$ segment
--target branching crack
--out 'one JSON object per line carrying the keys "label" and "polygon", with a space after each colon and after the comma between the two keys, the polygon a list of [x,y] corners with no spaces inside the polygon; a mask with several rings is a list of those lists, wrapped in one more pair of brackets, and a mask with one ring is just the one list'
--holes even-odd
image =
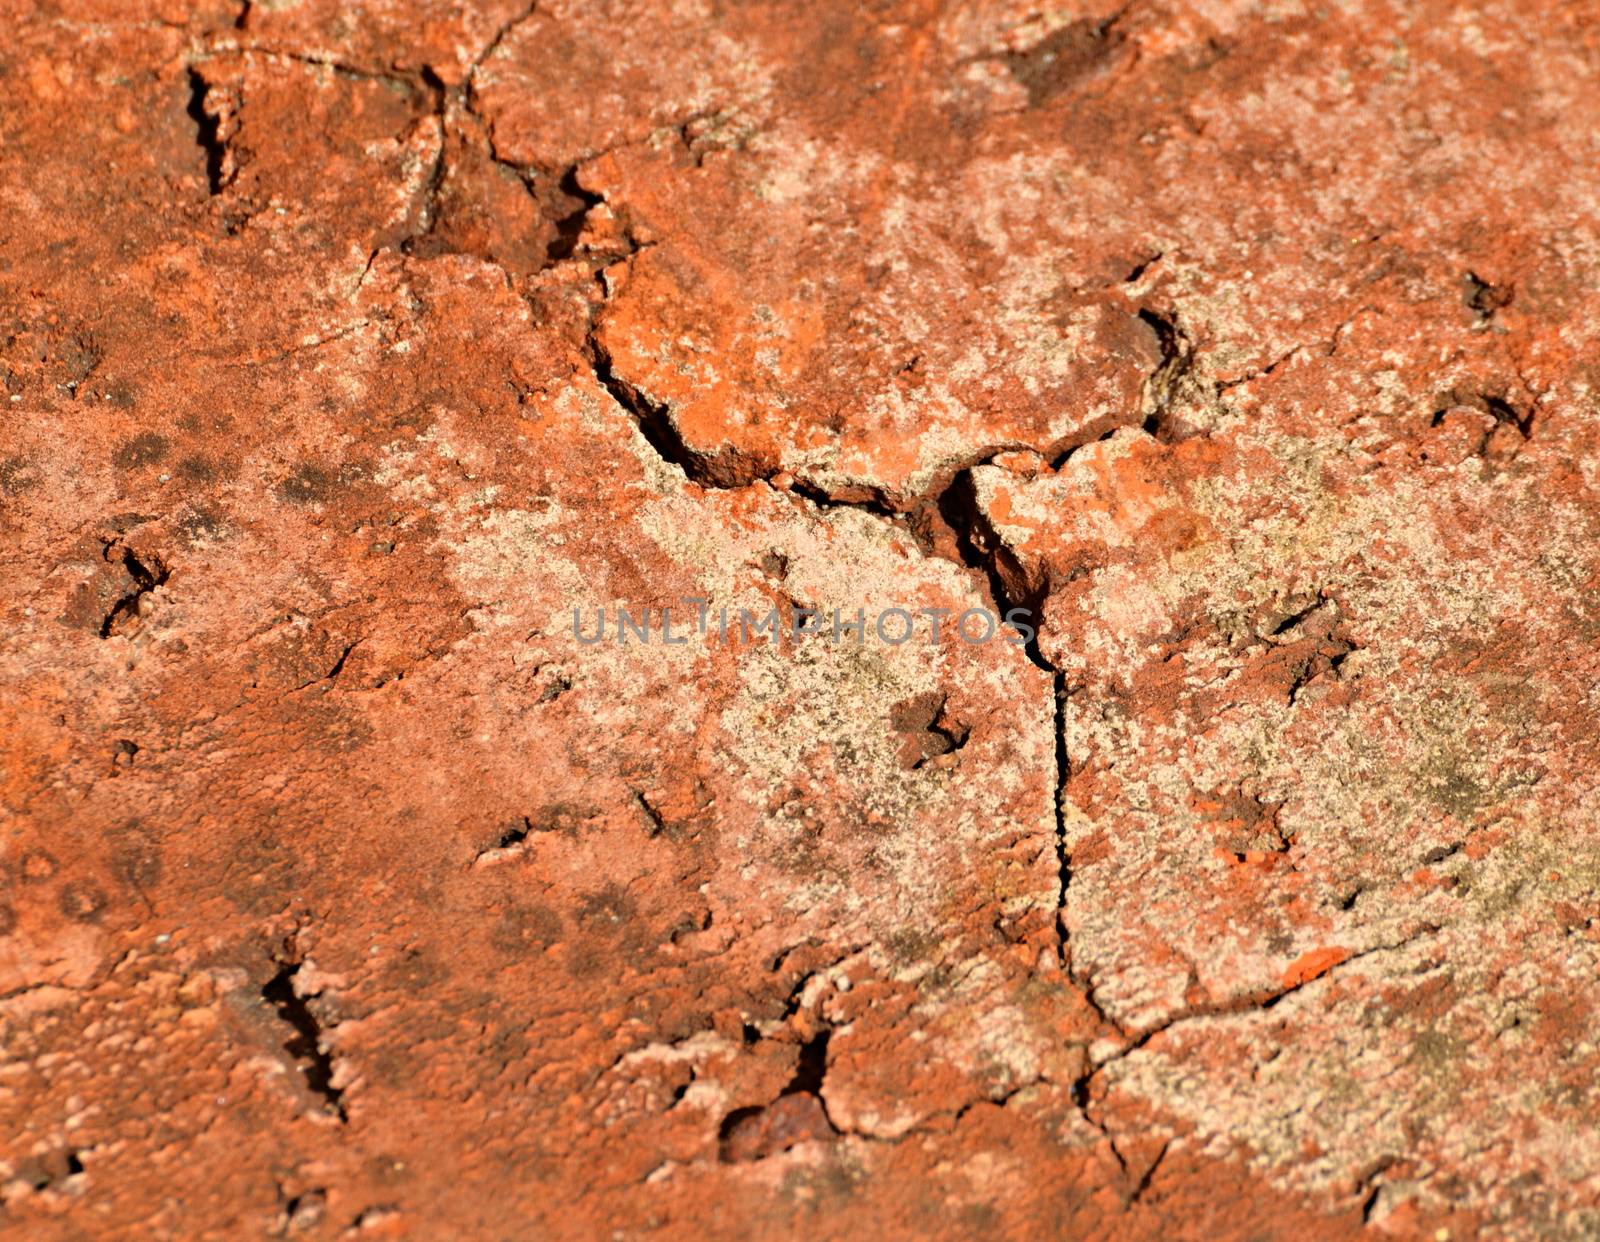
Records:
{"label": "branching crack", "polygon": [[[979,576],[1001,617],[1021,616],[1027,627],[1024,649],[1030,662],[1050,676],[1055,766],[1051,788],[1053,828],[1059,879],[1056,920],[1059,958],[1067,962],[1066,900],[1072,874],[1065,819],[1065,796],[1070,767],[1065,738],[1066,678],[1044,656],[1038,641],[1040,609],[1048,589],[1045,581],[1032,581],[984,516],[973,471],[1017,445],[992,447],[908,504],[896,507],[878,493],[845,499],[797,479],[788,486],[818,508],[853,507],[908,526],[925,553],[944,556]],[[710,488],[736,488],[775,478],[778,468],[733,448],[711,456],[688,445],[666,406],[655,402],[617,373],[613,359],[591,327],[585,346],[596,380],[633,419],[645,440],[665,463],[677,466],[690,480]],[[1157,377],[1187,366],[1193,350],[1181,349],[1174,328]],[[952,732],[946,739],[952,752],[967,739]]]}

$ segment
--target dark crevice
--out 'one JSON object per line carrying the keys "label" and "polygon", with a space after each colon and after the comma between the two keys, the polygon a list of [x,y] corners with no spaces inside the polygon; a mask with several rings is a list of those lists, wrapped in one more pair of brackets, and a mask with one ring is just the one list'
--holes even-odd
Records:
{"label": "dark crevice", "polygon": [[[719,1159],[724,1162],[759,1159],[805,1140],[830,1139],[840,1133],[827,1113],[823,1092],[827,1069],[827,1055],[831,1029],[824,1027],[800,1044],[793,1076],[774,1100],[764,1105],[741,1107],[726,1114],[719,1127]],[[786,1110],[783,1102],[791,1099],[800,1106],[798,1110]]]}
{"label": "dark crevice", "polygon": [[1158,1169],[1168,1152],[1170,1145],[1170,1140],[1164,1142],[1149,1165],[1131,1191],[1127,1201],[1131,1205],[1139,1202],[1148,1191]]}
{"label": "dark crevice", "polygon": [[1161,348],[1162,366],[1169,368],[1187,353],[1187,342],[1180,333],[1175,316],[1144,307],[1138,311],[1137,317],[1154,332]]}
{"label": "dark crevice", "polygon": [[60,1185],[67,1179],[86,1172],[79,1150],[68,1148],[61,1148],[17,1161],[11,1176],[35,1192],[47,1190]]}
{"label": "dark crevice", "polygon": [[1502,396],[1481,392],[1463,395],[1458,392],[1447,393],[1443,402],[1430,416],[1429,425],[1436,428],[1442,425],[1452,409],[1459,406],[1478,410],[1491,416],[1497,424],[1514,428],[1526,439],[1531,436],[1534,418],[1532,409],[1520,410]]}
{"label": "dark crevice", "polygon": [[1490,414],[1500,423],[1512,425],[1526,438],[1531,434],[1533,420],[1531,410],[1525,412],[1519,411],[1503,398],[1484,393],[1482,399]]}
{"label": "dark crevice", "polygon": [[959,563],[983,575],[992,601],[1002,617],[1017,612],[1025,613],[1032,632],[1024,646],[1028,658],[1036,667],[1053,674],[1056,670],[1044,657],[1038,645],[1038,626],[1040,611],[1046,592],[1044,582],[1030,583],[1022,567],[993,529],[982,509],[978,496],[975,478],[970,468],[961,472],[939,495],[935,503],[941,519],[954,534]]}
{"label": "dark crevice", "polygon": [[770,477],[776,471],[758,465],[749,455],[733,449],[714,455],[698,453],[684,441],[666,406],[652,401],[639,390],[616,374],[609,354],[591,334],[590,341],[591,364],[597,380],[620,406],[632,416],[645,440],[664,461],[679,468],[689,480],[708,488],[730,489],[747,486],[758,480]]}
{"label": "dark crevice", "polygon": [[[1189,387],[1195,359],[1194,345],[1182,331],[1175,316],[1142,307],[1137,317],[1151,332],[1159,349],[1159,360],[1144,382],[1142,413],[1125,414],[1093,422],[1074,435],[1056,443],[1050,450],[1050,468],[1059,472],[1077,451],[1090,444],[1108,440],[1118,432],[1135,425],[1164,444],[1172,444],[1188,438],[1195,432],[1174,415],[1173,406]],[[1142,266],[1130,273],[1130,281],[1142,273]]]}
{"label": "dark crevice", "polygon": [[779,1096],[807,1092],[820,1099],[827,1067],[827,1052],[831,1031],[824,1028],[801,1045],[794,1075]]}
{"label": "dark crevice", "polygon": [[209,88],[198,68],[190,67],[188,73],[190,96],[187,113],[197,126],[197,143],[205,154],[208,190],[211,195],[216,195],[226,186],[225,174],[226,146],[220,134],[220,119],[206,110],[205,103]]}
{"label": "dark crevice", "polygon": [[343,670],[348,659],[360,640],[357,640],[348,644],[344,647],[335,663],[322,680],[329,681],[335,680]]}
{"label": "dark crevice", "polygon": [[362,639],[357,639],[344,646],[336,660],[327,673],[320,677],[309,680],[296,687],[292,693],[297,693],[321,684],[336,681],[344,669],[351,654],[361,643]]}
{"label": "dark crevice", "polygon": [[[970,736],[970,728],[949,716],[946,703],[941,703],[938,714],[928,728],[928,733],[937,739],[940,754],[950,754],[960,750],[965,746]],[[928,761],[925,759],[918,762],[917,766],[922,766]]]}
{"label": "dark crevice", "polygon": [[[144,598],[169,580],[170,570],[159,557],[151,557],[152,564],[147,566],[132,549],[124,546],[121,557],[123,567],[132,580],[135,589],[123,595],[115,602],[102,621],[100,636],[105,639],[112,636],[120,619],[126,616],[138,616]],[[108,560],[117,545],[109,543],[106,550]]]}
{"label": "dark crevice", "polygon": [[964,748],[970,736],[970,728],[952,716],[948,708],[948,696],[937,692],[918,695],[897,704],[890,711],[890,725],[904,738],[901,754],[902,765],[914,770],[923,768]]}
{"label": "dark crevice", "polygon": [[450,90],[426,68],[421,82],[434,95],[430,112],[439,122],[439,146],[438,155],[430,171],[416,229],[401,244],[401,250],[408,255],[418,253],[433,236],[441,214],[441,196],[449,168],[450,130],[449,111],[451,104],[460,98],[461,89]]}
{"label": "dark crevice", "polygon": [[334,1086],[332,1057],[323,1044],[321,1026],[305,997],[295,989],[295,980],[301,966],[299,961],[281,962],[277,972],[261,991],[262,997],[294,1032],[282,1045],[298,1066],[308,1089],[323,1100],[326,1110],[338,1117],[341,1122],[347,1120],[342,1090]]}
{"label": "dark crevice", "polygon": [[313,1227],[321,1220],[326,1208],[328,1191],[326,1187],[314,1187],[299,1194],[289,1195],[280,1182],[278,1189],[281,1211],[275,1236],[302,1232]]}
{"label": "dark crevice", "polygon": [[860,493],[846,496],[831,494],[817,485],[798,479],[791,484],[790,490],[806,499],[819,509],[852,508],[864,511],[894,522],[905,522],[908,514],[896,508],[876,489],[860,489]]}
{"label": "dark crevice", "polygon": [[1469,271],[1464,278],[1465,291],[1464,300],[1466,305],[1475,312],[1475,327],[1481,330],[1491,325],[1498,311],[1510,305],[1514,299],[1514,288],[1510,286],[1496,285]]}
{"label": "dark crevice", "polygon": [[1132,267],[1124,278],[1124,283],[1135,283],[1143,277],[1150,267],[1162,259],[1164,252],[1156,251],[1138,262]]}
{"label": "dark crevice", "polygon": [[[1055,777],[1053,792],[1053,803],[1058,882],[1056,921],[1059,956],[1070,977],[1069,932],[1067,921],[1068,895],[1073,876],[1071,851],[1068,846],[1065,813],[1066,790],[1070,774],[1070,762],[1065,739],[1066,724],[1065,713],[1069,695],[1064,672],[1056,672],[1053,677]],[[1090,988],[1084,988],[1085,997],[1091,1008],[1099,1012]]]}
{"label": "dark crevice", "polygon": [[1183,428],[1173,418],[1172,409],[1193,367],[1195,356],[1194,345],[1182,330],[1175,315],[1159,312],[1146,307],[1138,311],[1138,318],[1155,334],[1162,358],[1146,382],[1147,403],[1150,411],[1143,422],[1144,430],[1166,444],[1185,438]]}
{"label": "dark crevice", "polygon": [[1046,658],[1039,643],[1043,603],[1048,594],[1049,582],[1043,578],[1032,582],[989,522],[980,503],[972,467],[962,471],[938,497],[938,511],[945,524],[955,533],[959,562],[984,575],[992,601],[1004,617],[1021,611],[1029,630],[1024,650],[1031,663],[1050,675],[1054,753],[1054,769],[1051,795],[1058,880],[1056,923],[1059,959],[1065,967],[1069,962],[1066,914],[1068,893],[1072,878],[1072,862],[1067,840],[1064,803],[1071,764],[1065,739],[1068,692],[1067,677]]}
{"label": "dark crevice", "polygon": [[1361,1180],[1359,1186],[1371,1188],[1362,1200],[1361,1213],[1363,1226],[1371,1224],[1381,1196],[1384,1175],[1400,1162],[1396,1156],[1386,1155],[1379,1158]]}
{"label": "dark crevice", "polygon": [[497,840],[493,848],[500,849],[506,849],[524,842],[533,829],[532,820],[524,816],[520,821],[513,821],[507,825]]}
{"label": "dark crevice", "polygon": [[558,182],[558,189],[578,204],[572,211],[554,221],[556,234],[547,247],[546,260],[551,264],[572,258],[576,252],[579,241],[586,226],[589,212],[603,202],[603,196],[584,189],[579,182],[576,165],[564,171]]}
{"label": "dark crevice", "polygon": [[1309,604],[1298,610],[1286,616],[1278,622],[1264,636],[1270,638],[1280,636],[1304,621],[1326,604],[1326,599],[1318,597]]}
{"label": "dark crevice", "polygon": [[672,835],[669,831],[669,827],[658,809],[641,792],[633,791],[633,798],[649,826],[649,836],[653,838],[662,835]]}

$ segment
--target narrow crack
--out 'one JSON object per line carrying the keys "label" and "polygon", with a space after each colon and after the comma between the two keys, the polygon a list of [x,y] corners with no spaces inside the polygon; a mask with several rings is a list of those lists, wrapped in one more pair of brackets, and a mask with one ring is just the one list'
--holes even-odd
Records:
{"label": "narrow crack", "polygon": [[[1067,918],[1069,892],[1073,876],[1073,860],[1068,842],[1065,807],[1070,770],[1070,759],[1066,743],[1066,711],[1069,694],[1064,671],[1056,671],[1053,676],[1055,777],[1053,799],[1058,886],[1056,920],[1058,961],[1071,979],[1070,935]],[[1092,989],[1083,988],[1085,998],[1092,1010],[1099,1012],[1092,995]]]}
{"label": "narrow crack", "polygon": [[776,468],[757,463],[749,455],[730,450],[722,454],[705,454],[692,449],[683,439],[666,406],[654,402],[638,389],[616,373],[612,358],[592,331],[587,341],[590,363],[596,379],[607,392],[633,419],[647,443],[663,461],[680,469],[689,480],[704,487],[716,489],[738,489],[775,476]]}
{"label": "narrow crack", "polygon": [[642,792],[635,790],[632,794],[633,799],[645,820],[648,827],[647,835],[652,838],[664,835],[671,837],[675,835],[660,811]]}
{"label": "narrow crack", "polygon": [[[1441,931],[1440,925],[1424,924],[1392,944],[1375,945],[1341,960],[1323,971],[1284,988],[1249,994],[1213,1004],[1183,1010],[1126,1039],[1122,1047],[1081,1074],[1071,1085],[1070,1095],[1084,1120],[1106,1137],[1116,1158],[1126,1172],[1126,1164],[1110,1128],[1092,1112],[1091,1088],[1096,1078],[1111,1066],[1147,1046],[1155,1037],[1186,1023],[1200,1019],[1232,1016],[1271,1009],[1285,998],[1320,980],[1328,979],[1353,963],[1377,953],[1395,951]],[[1165,1146],[1136,1189],[1135,1200],[1146,1191],[1155,1169],[1166,1152]]]}
{"label": "narrow crack", "polygon": [[538,6],[537,0],[534,0],[525,7],[521,13],[502,24],[488,42],[470,63],[466,77],[469,81],[476,72],[499,48],[505,39],[519,26],[530,20],[536,13]]}
{"label": "narrow crack", "polygon": [[[116,600],[101,622],[100,633],[101,638],[111,638],[118,628],[121,618],[142,616],[145,610],[145,600],[150,594],[169,580],[171,571],[161,558],[152,555],[148,566],[130,547],[122,546],[120,558],[124,569],[134,584],[134,589]],[[105,551],[106,559],[110,560],[118,544],[107,544]]]}
{"label": "narrow crack", "polygon": [[358,638],[345,645],[329,670],[321,676],[313,678],[294,688],[290,693],[297,693],[315,686],[336,681],[344,669],[350,655],[363,640]]}
{"label": "narrow crack", "polygon": [[348,1120],[342,1090],[333,1084],[334,1069],[331,1055],[324,1044],[322,1026],[296,982],[302,963],[292,959],[279,962],[279,969],[261,990],[261,996],[293,1031],[283,1046],[298,1066],[307,1088],[322,1100],[326,1110],[343,1122]]}
{"label": "narrow crack", "polygon": [[[982,574],[995,609],[1005,616],[1024,613],[1031,631],[1023,648],[1030,662],[1050,675],[1054,765],[1052,788],[1053,829],[1058,882],[1055,919],[1058,961],[1071,979],[1067,902],[1073,873],[1066,823],[1066,792],[1071,770],[1066,738],[1066,714],[1069,692],[1065,673],[1050,662],[1039,645],[1043,605],[1048,593],[1048,583],[1042,579],[1030,584],[1022,567],[989,522],[979,499],[973,466],[960,472],[937,498],[936,509],[947,526],[955,533],[958,562]],[[1086,988],[1085,998],[1093,1009],[1093,999]]]}
{"label": "narrow crack", "polygon": [[1200,1019],[1231,1016],[1272,1009],[1286,998],[1319,981],[1331,978],[1354,963],[1377,953],[1396,951],[1439,932],[1443,926],[1436,924],[1423,924],[1409,934],[1392,943],[1375,945],[1339,960],[1324,970],[1284,987],[1246,994],[1226,1000],[1182,1010],[1133,1036],[1129,1043],[1090,1071],[1086,1078],[1092,1078],[1108,1066],[1143,1048],[1156,1037],[1182,1024]]}
{"label": "narrow crack", "polygon": [[1139,1202],[1149,1190],[1155,1175],[1171,1146],[1171,1139],[1163,1143],[1151,1162],[1132,1189],[1127,1201],[1130,1206]]}
{"label": "narrow crack", "polygon": [[1142,422],[1145,431],[1166,443],[1181,437],[1172,421],[1172,409],[1183,390],[1195,364],[1195,346],[1180,326],[1176,315],[1143,308],[1137,315],[1156,335],[1161,351],[1161,360],[1147,382],[1147,399],[1150,411]]}
{"label": "narrow crack", "polygon": [[208,192],[213,196],[219,194],[227,185],[229,178],[226,173],[227,147],[221,133],[221,117],[205,109],[210,87],[198,69],[190,65],[187,74],[190,94],[187,113],[197,126],[197,145],[204,151]]}

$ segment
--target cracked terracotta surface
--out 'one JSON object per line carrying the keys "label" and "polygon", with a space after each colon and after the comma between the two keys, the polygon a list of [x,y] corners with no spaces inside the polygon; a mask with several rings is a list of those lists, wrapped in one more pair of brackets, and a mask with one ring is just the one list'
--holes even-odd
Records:
{"label": "cracked terracotta surface", "polygon": [[[1596,1147],[1600,448],[1593,390],[1600,305],[1600,20],[1582,3],[926,3],[56,2],[9,7],[0,176],[0,504],[5,622],[0,638],[0,1228],[24,1237],[983,1237],[1582,1238],[1600,1229],[1600,1147]],[[663,641],[705,609],[705,617],[866,613],[866,630]],[[971,643],[953,625],[964,611],[1026,609],[1032,624]],[[649,619],[653,641],[591,640],[599,607]],[[885,642],[869,619],[896,607],[919,612],[909,641]]]}

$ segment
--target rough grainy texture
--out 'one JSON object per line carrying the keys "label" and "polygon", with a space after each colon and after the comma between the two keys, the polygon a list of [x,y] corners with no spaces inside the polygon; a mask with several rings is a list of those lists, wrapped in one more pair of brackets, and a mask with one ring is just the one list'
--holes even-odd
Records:
{"label": "rough grainy texture", "polygon": [[[453,1237],[1584,1238],[1600,1233],[1600,421],[1600,10],[1579,0],[1134,0],[1130,3],[524,0],[7,0],[0,60],[0,732],[0,1233],[26,1238]],[[925,614],[905,644],[835,635],[580,642],[572,609],[691,616],[729,611],[1030,608],[1038,631],[972,644]]]}

